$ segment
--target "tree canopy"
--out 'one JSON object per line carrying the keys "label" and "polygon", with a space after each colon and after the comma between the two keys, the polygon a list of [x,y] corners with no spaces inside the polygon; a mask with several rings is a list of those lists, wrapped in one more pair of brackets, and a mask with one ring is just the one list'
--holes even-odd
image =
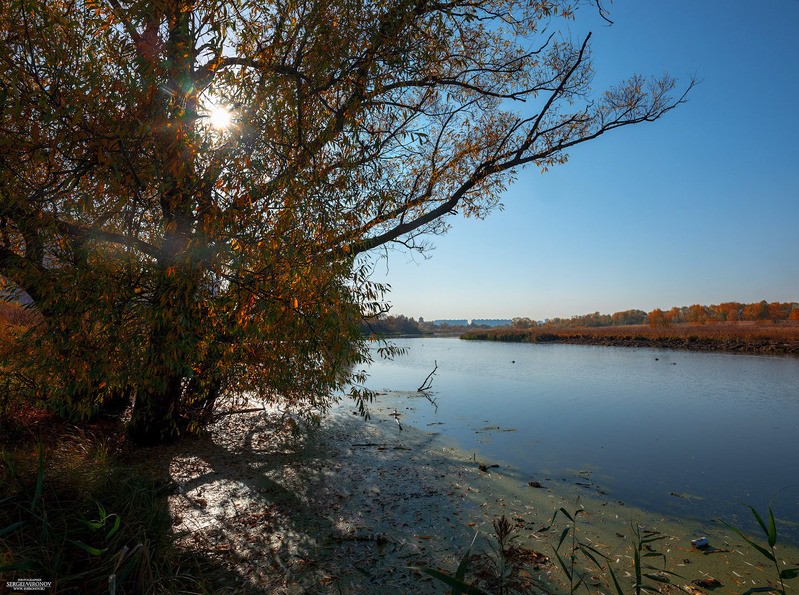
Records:
{"label": "tree canopy", "polygon": [[[0,275],[11,288],[26,291],[41,320],[24,338],[12,364],[45,381],[49,400],[76,415],[89,415],[116,398],[135,398],[131,434],[144,441],[171,437],[206,418],[220,395],[252,393],[270,402],[311,409],[329,404],[331,391],[343,388],[370,354],[357,329],[360,319],[384,310],[383,287],[369,282],[370,252],[394,244],[423,250],[425,234],[444,232],[453,213],[482,217],[498,205],[503,189],[525,164],[544,169],[566,161],[568,149],[619,127],[656,120],[682,102],[693,81],[674,97],[675,80],[636,75],[603,92],[591,91],[590,35],[575,41],[558,34],[557,20],[574,18],[580,3],[563,0],[387,0],[266,1],[238,0],[8,0],[0,8],[0,176]],[[232,125],[221,128],[210,114],[227,109]]]}

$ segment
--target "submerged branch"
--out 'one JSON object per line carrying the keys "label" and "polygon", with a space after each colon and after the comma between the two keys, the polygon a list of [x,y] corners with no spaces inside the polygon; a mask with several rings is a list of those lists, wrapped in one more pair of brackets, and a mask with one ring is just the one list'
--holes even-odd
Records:
{"label": "submerged branch", "polygon": [[434,368],[431,372],[426,378],[422,384],[418,389],[417,387],[417,392],[424,392],[430,389],[432,385],[432,378],[435,374],[437,370],[437,361],[434,360]]}

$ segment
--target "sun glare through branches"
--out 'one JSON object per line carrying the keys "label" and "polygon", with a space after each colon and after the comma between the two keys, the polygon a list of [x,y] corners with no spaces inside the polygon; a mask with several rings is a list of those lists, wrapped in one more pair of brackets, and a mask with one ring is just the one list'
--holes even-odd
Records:
{"label": "sun glare through branches", "polygon": [[212,127],[217,130],[224,130],[229,128],[232,124],[232,112],[224,106],[214,104],[210,104],[208,111],[208,120],[211,126]]}

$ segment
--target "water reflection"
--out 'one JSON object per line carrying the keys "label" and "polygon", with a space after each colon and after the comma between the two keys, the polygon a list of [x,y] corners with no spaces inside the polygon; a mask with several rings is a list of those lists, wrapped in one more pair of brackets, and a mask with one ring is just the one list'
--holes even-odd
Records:
{"label": "water reflection", "polygon": [[568,478],[579,471],[590,471],[592,481],[614,498],[662,512],[706,518],[746,519],[745,502],[762,509],[771,505],[790,526],[783,531],[799,544],[799,480],[796,473],[799,456],[799,359],[588,346],[505,344],[461,341],[457,339],[408,339],[395,342],[408,352],[393,361],[379,361],[371,368],[370,388],[414,392],[437,362],[439,367],[433,383],[438,409],[418,399],[404,412],[404,421],[423,428],[435,423],[434,429],[458,440],[463,447],[512,464],[534,477]]}

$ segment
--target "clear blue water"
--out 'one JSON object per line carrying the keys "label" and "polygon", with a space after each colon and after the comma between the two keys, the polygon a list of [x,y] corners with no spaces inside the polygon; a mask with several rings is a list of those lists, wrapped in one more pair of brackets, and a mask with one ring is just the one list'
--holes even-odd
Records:
{"label": "clear blue water", "polygon": [[378,361],[370,368],[369,388],[414,392],[437,362],[439,366],[431,387],[438,409],[421,399],[397,401],[405,422],[452,437],[466,450],[479,452],[484,459],[504,461],[534,478],[572,481],[590,471],[590,480],[610,497],[651,511],[703,519],[722,518],[751,527],[744,504],[774,508],[783,537],[799,546],[799,359],[644,349],[547,344],[541,345],[478,342],[442,338],[399,339],[394,342],[408,352],[392,361]]}

